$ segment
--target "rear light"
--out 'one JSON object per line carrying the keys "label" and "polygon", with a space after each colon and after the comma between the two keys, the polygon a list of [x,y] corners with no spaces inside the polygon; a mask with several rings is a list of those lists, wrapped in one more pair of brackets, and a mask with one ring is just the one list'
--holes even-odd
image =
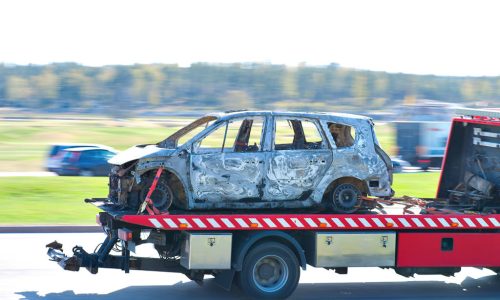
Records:
{"label": "rear light", "polygon": [[426,164],[431,162],[431,160],[429,159],[421,159],[416,161],[419,163],[424,164],[425,163]]}
{"label": "rear light", "polygon": [[118,229],[118,236],[120,240],[125,241],[129,241],[133,239],[133,232],[131,230],[125,229]]}

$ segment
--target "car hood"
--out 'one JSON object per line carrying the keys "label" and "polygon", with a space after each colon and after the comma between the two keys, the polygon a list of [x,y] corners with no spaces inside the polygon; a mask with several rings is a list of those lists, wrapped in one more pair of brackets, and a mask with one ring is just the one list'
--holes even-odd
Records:
{"label": "car hood", "polygon": [[176,149],[168,149],[157,147],[157,145],[137,145],[119,153],[110,159],[109,158],[108,163],[115,165],[121,165],[128,162],[142,158],[164,156],[170,156]]}

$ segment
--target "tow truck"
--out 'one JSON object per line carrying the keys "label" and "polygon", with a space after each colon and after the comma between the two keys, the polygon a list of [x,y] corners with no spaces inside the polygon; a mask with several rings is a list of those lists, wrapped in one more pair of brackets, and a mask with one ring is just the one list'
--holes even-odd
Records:
{"label": "tow truck", "polygon": [[[148,270],[180,273],[200,283],[206,275],[213,275],[216,283],[229,290],[235,282],[249,296],[257,298],[285,298],[291,295],[298,285],[301,269],[305,270],[307,266],[330,269],[345,275],[351,267],[370,267],[393,268],[397,274],[410,277],[416,274],[439,274],[451,276],[464,267],[488,268],[500,273],[500,154],[500,111],[461,110],[458,117],[453,119],[436,196],[432,199],[404,198],[376,199],[379,209],[353,214],[318,214],[293,211],[286,213],[265,212],[195,211],[173,211],[166,213],[149,210],[144,214],[120,209],[103,198],[85,199],[101,209],[95,220],[102,226],[106,236],[100,247],[91,253],[78,246],[72,248],[73,256],[67,256],[62,250],[62,245],[54,241],[48,245],[48,256],[66,270],[75,271],[85,268],[95,275],[100,268],[121,269],[127,273],[131,270]],[[131,255],[143,244],[154,245],[159,257],[142,257]],[[118,253],[111,253],[118,248]]]}

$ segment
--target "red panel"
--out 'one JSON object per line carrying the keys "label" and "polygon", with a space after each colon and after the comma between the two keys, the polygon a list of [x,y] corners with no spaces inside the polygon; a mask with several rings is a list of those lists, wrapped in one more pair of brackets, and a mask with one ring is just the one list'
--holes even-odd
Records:
{"label": "red panel", "polygon": [[[459,267],[473,266],[480,267],[496,267],[500,266],[500,233],[401,233],[398,235],[397,258],[397,267]],[[453,238],[453,249],[450,251],[442,251],[441,244],[443,238]]]}

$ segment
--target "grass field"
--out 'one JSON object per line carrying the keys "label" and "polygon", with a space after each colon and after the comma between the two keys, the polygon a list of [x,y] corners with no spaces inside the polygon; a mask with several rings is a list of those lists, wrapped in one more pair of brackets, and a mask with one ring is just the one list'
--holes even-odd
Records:
{"label": "grass field", "polygon": [[[136,119],[115,121],[110,119],[64,120],[36,120],[0,121],[0,172],[19,171],[44,171],[44,164],[50,145],[57,143],[96,143],[111,146],[119,150],[124,150],[136,144],[155,143],[164,139],[184,124],[193,120],[175,117],[166,119],[161,122]],[[374,127],[379,141],[388,154],[393,154],[394,146],[394,134],[392,126],[387,124],[379,124]]]}
{"label": "grass field", "polygon": [[[107,193],[107,177],[0,177],[0,224],[14,224],[18,225],[39,224],[94,224],[95,214],[99,211],[93,206],[83,202],[83,198],[98,197],[105,197]],[[426,198],[434,196],[440,173],[415,173],[413,174],[395,174],[393,187],[396,191],[398,196],[406,195]]]}

